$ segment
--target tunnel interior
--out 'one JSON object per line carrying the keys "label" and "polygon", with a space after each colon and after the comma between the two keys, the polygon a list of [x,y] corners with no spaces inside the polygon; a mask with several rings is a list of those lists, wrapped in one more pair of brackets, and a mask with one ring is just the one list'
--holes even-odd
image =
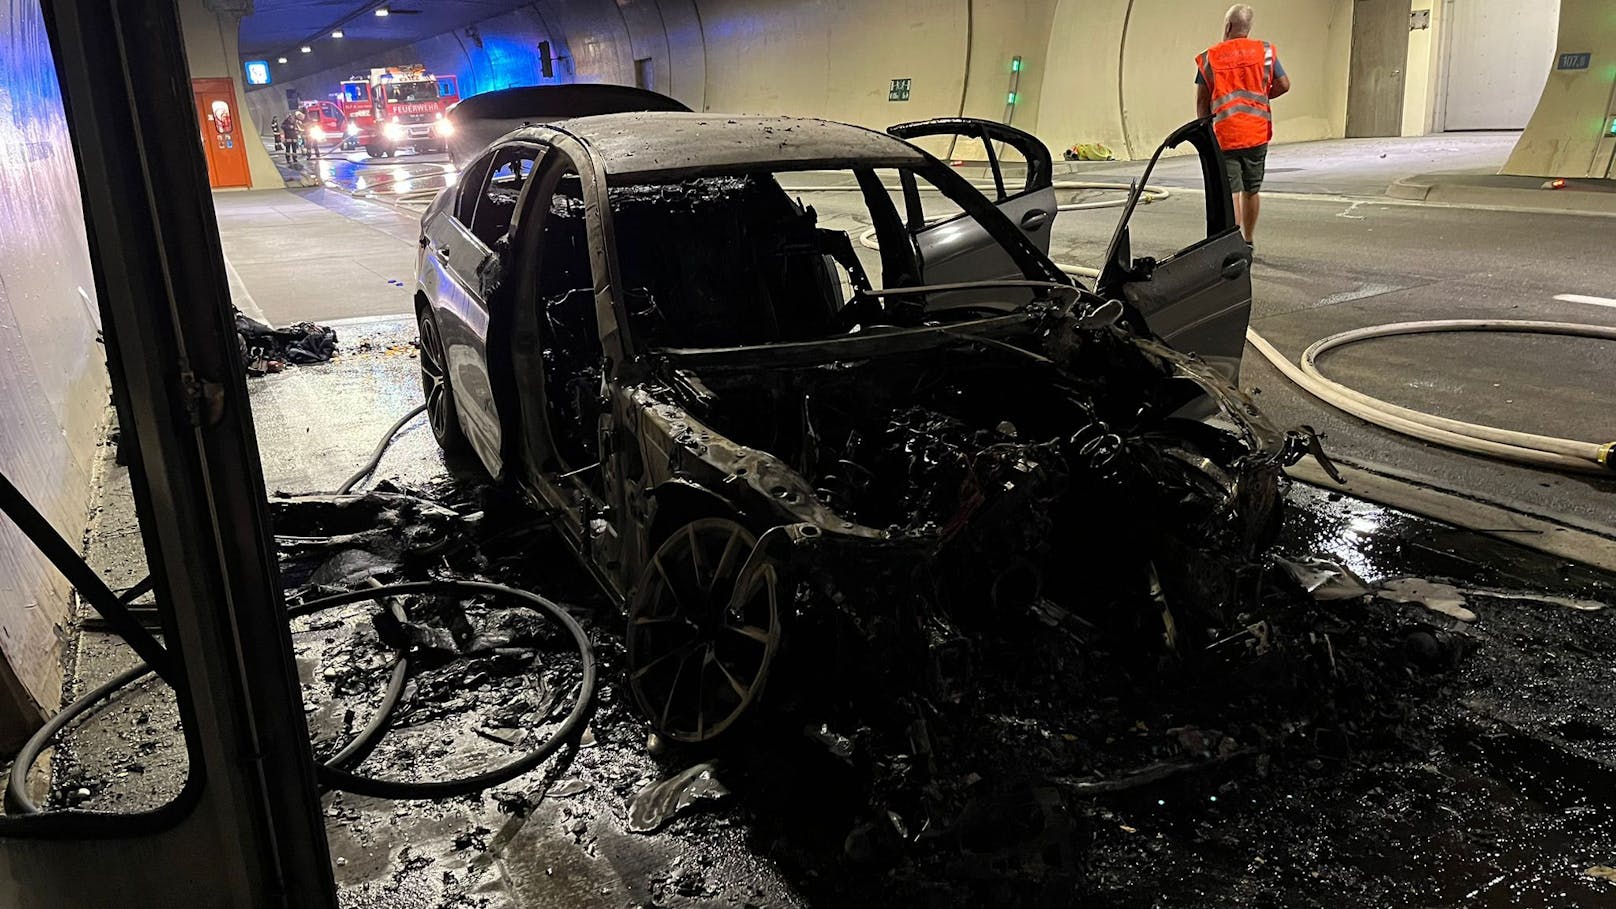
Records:
{"label": "tunnel interior", "polygon": [[[1266,98],[1263,197],[1235,188],[1239,227],[1212,231],[1201,162],[1187,142],[1143,170],[1164,136],[1194,127],[1197,62],[1240,18],[1223,3],[756,3],[751,0],[161,3],[133,18],[118,3],[25,0],[0,13],[0,351],[0,770],[0,905],[613,906],[1605,905],[1616,899],[1611,644],[1616,618],[1616,493],[1605,369],[1616,328],[1604,223],[1616,214],[1615,22],[1595,0],[1255,4],[1252,29],[1295,88]],[[486,150],[455,102],[516,87],[606,85],[648,113],[528,111]],[[958,132],[903,142],[885,129],[934,117],[1010,127],[1051,152],[1049,186],[1015,149]],[[737,151],[756,117],[781,117],[764,151]],[[668,150],[711,165],[655,177]],[[1200,346],[1246,334],[1239,353]]]}

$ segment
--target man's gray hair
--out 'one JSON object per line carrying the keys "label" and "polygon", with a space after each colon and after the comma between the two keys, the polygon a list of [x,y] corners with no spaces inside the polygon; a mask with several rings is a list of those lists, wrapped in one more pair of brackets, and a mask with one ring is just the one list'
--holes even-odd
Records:
{"label": "man's gray hair", "polygon": [[1254,16],[1254,8],[1248,4],[1238,3],[1231,6],[1225,16],[1225,31],[1232,36],[1246,36],[1250,33]]}

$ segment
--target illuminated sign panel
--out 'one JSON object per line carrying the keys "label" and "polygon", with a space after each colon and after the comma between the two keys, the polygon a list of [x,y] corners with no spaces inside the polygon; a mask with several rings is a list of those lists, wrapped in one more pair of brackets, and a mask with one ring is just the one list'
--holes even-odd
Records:
{"label": "illuminated sign panel", "polygon": [[268,60],[245,61],[245,68],[246,80],[249,85],[266,85],[271,84],[272,78]]}

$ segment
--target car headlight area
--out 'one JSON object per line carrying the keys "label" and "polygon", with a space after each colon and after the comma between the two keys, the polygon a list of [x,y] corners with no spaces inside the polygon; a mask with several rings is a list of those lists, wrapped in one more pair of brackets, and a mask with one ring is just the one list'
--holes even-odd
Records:
{"label": "car headlight area", "polygon": [[390,123],[385,124],[382,131],[384,138],[393,141],[397,141],[402,140],[405,136],[405,129],[399,123]]}

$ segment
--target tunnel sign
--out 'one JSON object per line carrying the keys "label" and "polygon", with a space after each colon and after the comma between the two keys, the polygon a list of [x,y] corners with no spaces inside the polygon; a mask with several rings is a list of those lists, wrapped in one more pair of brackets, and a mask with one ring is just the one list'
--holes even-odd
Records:
{"label": "tunnel sign", "polygon": [[1564,53],[1559,55],[1557,67],[1558,70],[1586,70],[1590,68],[1591,60],[1591,52],[1583,53]]}
{"label": "tunnel sign", "polygon": [[893,78],[891,82],[888,100],[894,102],[906,102],[910,100],[911,78]]}
{"label": "tunnel sign", "polygon": [[246,78],[248,85],[266,85],[271,84],[271,71],[267,60],[253,60],[244,62]]}

